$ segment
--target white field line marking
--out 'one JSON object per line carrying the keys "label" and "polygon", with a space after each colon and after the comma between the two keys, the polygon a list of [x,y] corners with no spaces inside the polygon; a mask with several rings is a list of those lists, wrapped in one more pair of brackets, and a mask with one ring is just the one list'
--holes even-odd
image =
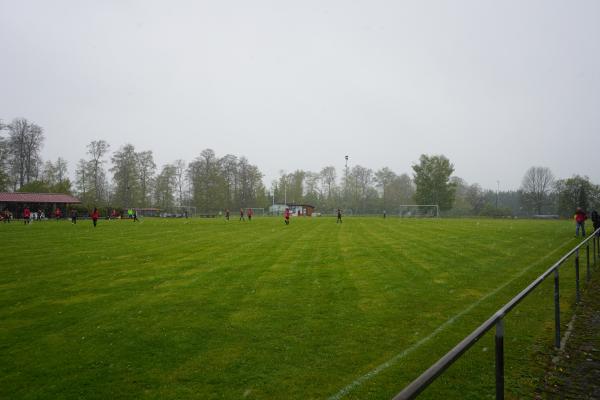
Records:
{"label": "white field line marking", "polygon": [[328,399],[330,400],[339,400],[356,388],[360,386],[397,362],[430,340],[444,330],[456,320],[471,311],[484,301],[493,296],[530,270],[535,267],[544,262],[568,243],[567,242],[546,255],[537,262],[524,269],[511,279],[487,294],[454,316],[449,319],[437,328],[431,333],[414,344],[362,376],[358,378],[335,394]]}

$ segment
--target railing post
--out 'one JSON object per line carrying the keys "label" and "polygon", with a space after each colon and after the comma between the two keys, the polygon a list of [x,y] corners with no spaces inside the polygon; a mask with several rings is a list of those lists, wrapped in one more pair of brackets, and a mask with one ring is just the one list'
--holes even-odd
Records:
{"label": "railing post", "polygon": [[576,251],[575,256],[575,262],[576,282],[576,302],[580,304],[580,288],[579,281],[580,283],[579,268],[579,247]]}
{"label": "railing post", "polygon": [[593,245],[594,263],[594,267],[598,266],[597,265],[597,245],[598,237],[595,237],[593,240]]}
{"label": "railing post", "polygon": [[586,269],[586,282],[588,282],[589,284],[590,278],[590,257],[589,240],[586,245],[586,264],[587,268]]}
{"label": "railing post", "polygon": [[558,265],[554,272],[554,294],[555,316],[555,346],[558,350],[560,347],[561,336],[560,327],[560,305],[559,298],[560,300],[559,285],[559,276]]}
{"label": "railing post", "polygon": [[502,317],[496,322],[495,345],[495,355],[496,377],[496,400],[504,400],[504,325]]}

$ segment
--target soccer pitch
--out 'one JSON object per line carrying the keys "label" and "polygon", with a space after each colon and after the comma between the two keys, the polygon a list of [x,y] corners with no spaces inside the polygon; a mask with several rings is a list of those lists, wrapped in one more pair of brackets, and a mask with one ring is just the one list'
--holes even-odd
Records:
{"label": "soccer pitch", "polygon": [[[18,222],[0,225],[3,247],[0,270],[0,398],[84,398],[88,399],[127,398],[177,399],[188,398],[308,399],[390,398],[576,244],[571,221],[448,219],[345,218],[343,224],[324,218],[293,218],[289,227],[279,218],[255,218],[251,223],[218,219],[146,219],[141,223],[101,220],[95,230],[89,220],[76,223],[48,221],[25,226]],[[553,338],[552,282],[547,282],[506,317],[506,369],[508,398],[526,397],[538,378],[538,360],[551,350]],[[494,395],[493,336],[487,335],[423,394],[423,398],[484,398]],[[572,264],[561,271],[563,321],[567,322],[574,295]]]}

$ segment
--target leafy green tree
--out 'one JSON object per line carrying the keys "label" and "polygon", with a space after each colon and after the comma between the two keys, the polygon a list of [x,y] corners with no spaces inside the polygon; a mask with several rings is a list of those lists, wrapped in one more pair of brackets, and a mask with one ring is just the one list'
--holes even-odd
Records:
{"label": "leafy green tree", "polygon": [[224,176],[220,167],[219,161],[212,149],[204,149],[201,153],[194,161],[189,164],[188,171],[193,193],[194,203],[201,212],[215,212],[223,208],[226,196],[224,191],[225,187],[224,182]]}
{"label": "leafy green tree", "polygon": [[576,175],[570,178],[557,181],[555,187],[558,194],[558,211],[561,216],[571,217],[578,206],[588,211],[593,207],[598,207],[598,200],[600,189],[597,185],[592,184],[587,176],[582,176]]}
{"label": "leafy green tree", "polygon": [[18,192],[33,193],[50,193],[51,191],[50,186],[47,182],[38,180],[37,180],[29,182],[23,185],[17,190]]}
{"label": "leafy green tree", "polygon": [[61,182],[58,182],[54,184],[41,180],[36,180],[25,184],[19,188],[18,192],[39,193],[58,193],[71,194],[71,183],[69,179],[65,179]]}
{"label": "leafy green tree", "polygon": [[170,210],[175,204],[175,195],[177,184],[177,173],[176,166],[171,164],[166,164],[162,169],[156,179],[155,188],[155,205],[162,210]]}
{"label": "leafy green tree", "polygon": [[419,204],[437,204],[442,211],[451,209],[454,201],[456,185],[449,180],[454,171],[454,167],[446,157],[442,155],[430,156],[422,154],[419,163],[412,166],[414,173],[414,183],[416,184],[415,201]]}
{"label": "leafy green tree", "polygon": [[141,205],[141,200],[139,180],[138,159],[134,146],[130,144],[126,144],[113,154],[111,159],[113,166],[110,170],[113,174],[114,190],[114,204],[118,207],[129,207]]}
{"label": "leafy green tree", "polygon": [[306,172],[302,170],[297,170],[289,175],[289,183],[287,197],[289,201],[296,203],[302,203],[304,200],[304,183],[306,176]]}

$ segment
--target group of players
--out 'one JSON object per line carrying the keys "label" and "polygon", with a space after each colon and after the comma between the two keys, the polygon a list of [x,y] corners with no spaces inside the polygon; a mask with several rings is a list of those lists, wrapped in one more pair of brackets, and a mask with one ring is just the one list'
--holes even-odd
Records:
{"label": "group of players", "polygon": [[[25,206],[22,212],[23,221],[25,225],[29,224],[34,220],[39,220],[44,219],[43,212],[32,213],[29,207]],[[97,223],[100,218],[100,212],[95,206],[91,213],[89,213],[89,217],[92,221],[94,227],[96,227]],[[6,209],[0,215],[0,219],[4,222],[10,222],[12,219],[12,213]],[[127,217],[135,222],[138,221],[136,210],[130,208],[127,212]],[[76,225],[78,218],[78,213],[77,209],[71,209],[70,212],[71,223]],[[63,218],[63,212],[58,206],[53,213],[53,217],[58,221]],[[117,211],[113,209],[110,215],[105,218],[110,219],[117,219],[122,217]]]}
{"label": "group of players", "polygon": [[[585,237],[585,220],[587,220],[587,214],[581,208],[577,208],[574,217],[576,224],[576,229],[575,236],[579,236],[580,231]],[[42,219],[43,212],[39,211],[33,214],[27,205],[22,212],[24,224],[28,224],[35,219]],[[240,207],[239,216],[239,221],[246,221],[246,217],[250,222],[254,213],[251,207],[246,210]],[[0,220],[6,223],[11,221],[13,217],[11,213],[7,208],[0,213]],[[600,228],[600,217],[595,209],[591,216],[593,223],[594,231]],[[89,215],[95,228],[101,215],[96,207]],[[127,217],[135,222],[138,221],[136,210],[130,208],[127,212]],[[78,212],[75,208],[70,210],[71,224],[77,224]],[[283,214],[285,225],[289,225],[291,213],[290,209],[286,208]],[[58,221],[63,217],[61,209],[57,207],[54,211],[54,218]],[[116,210],[112,210],[112,213],[106,218],[113,219],[122,217]],[[336,223],[342,223],[342,211],[338,207],[337,212],[337,218]],[[225,220],[230,221],[230,212],[228,208],[225,212]],[[387,216],[384,210],[384,218]]]}
{"label": "group of players", "polygon": [[[240,208],[240,216],[239,221],[246,221],[245,216],[246,214],[248,221],[252,221],[253,212],[252,208],[248,208],[245,212],[243,208]],[[284,220],[285,225],[289,225],[291,213],[290,209],[286,207],[283,214]],[[342,223],[342,214],[341,209],[337,208],[337,219],[336,223]],[[228,221],[230,220],[230,210],[226,208],[225,213],[225,220]]]}

